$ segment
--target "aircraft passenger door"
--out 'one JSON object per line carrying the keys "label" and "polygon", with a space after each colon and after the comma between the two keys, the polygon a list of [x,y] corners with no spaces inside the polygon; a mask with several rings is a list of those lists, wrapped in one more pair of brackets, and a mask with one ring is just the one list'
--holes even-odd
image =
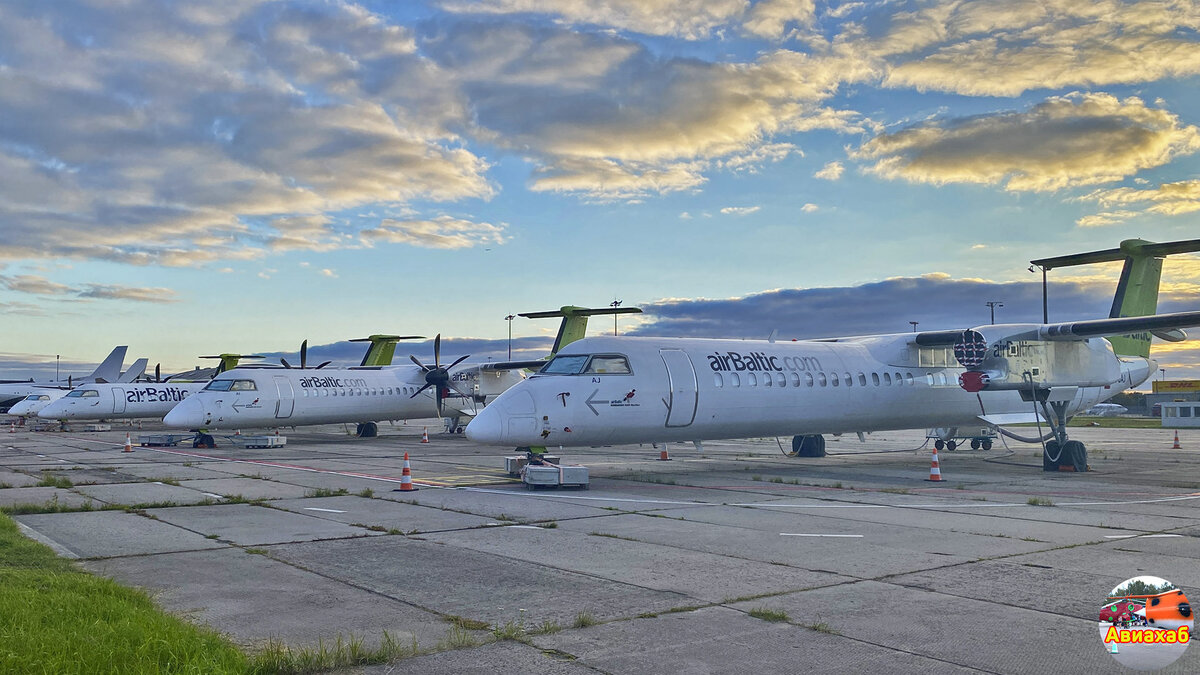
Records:
{"label": "aircraft passenger door", "polygon": [[279,419],[286,419],[292,415],[294,407],[294,393],[291,382],[288,378],[280,376],[274,376],[274,380],[277,388],[278,397],[275,417]]}
{"label": "aircraft passenger door", "polygon": [[695,370],[687,354],[680,349],[660,349],[660,355],[667,369],[670,389],[669,400],[665,401],[669,409],[665,427],[687,427],[694,421],[698,400],[698,388]]}
{"label": "aircraft passenger door", "polygon": [[124,413],[126,408],[126,393],[124,389],[120,388],[113,388],[112,392],[114,400],[113,403],[113,413]]}

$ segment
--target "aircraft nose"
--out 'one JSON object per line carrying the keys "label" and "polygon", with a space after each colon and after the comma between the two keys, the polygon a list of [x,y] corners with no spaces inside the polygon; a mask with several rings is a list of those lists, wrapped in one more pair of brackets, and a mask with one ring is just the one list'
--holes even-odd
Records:
{"label": "aircraft nose", "polygon": [[464,432],[468,439],[474,442],[486,444],[498,444],[503,442],[503,421],[502,416],[494,404],[485,408],[469,422]]}
{"label": "aircraft nose", "polygon": [[62,416],[65,412],[65,406],[57,402],[48,405],[37,412],[37,417],[44,419],[62,419]]}
{"label": "aircraft nose", "polygon": [[185,399],[172,408],[163,419],[164,424],[170,427],[195,428],[204,426],[204,414],[203,405],[194,396]]}

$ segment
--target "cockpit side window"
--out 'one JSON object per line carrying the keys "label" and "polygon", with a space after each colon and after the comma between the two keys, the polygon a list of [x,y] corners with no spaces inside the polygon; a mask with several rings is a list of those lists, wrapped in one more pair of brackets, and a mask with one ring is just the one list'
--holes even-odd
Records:
{"label": "cockpit side window", "polygon": [[81,395],[83,397],[99,397],[99,392],[95,390],[84,390]]}
{"label": "cockpit side window", "polygon": [[626,357],[618,355],[597,355],[592,357],[584,371],[585,374],[630,374],[631,371]]}
{"label": "cockpit side window", "polygon": [[73,390],[66,395],[67,398],[81,398],[84,394],[84,390]]}
{"label": "cockpit side window", "polygon": [[252,380],[234,380],[231,389],[233,391],[253,391],[257,390],[256,383]]}
{"label": "cockpit side window", "polygon": [[589,357],[586,355],[560,355],[555,357],[542,368],[538,373],[545,374],[572,375],[580,373],[585,365]]}
{"label": "cockpit side window", "polygon": [[223,379],[219,380],[212,380],[204,389],[207,391],[229,391],[233,385],[235,381],[230,379]]}

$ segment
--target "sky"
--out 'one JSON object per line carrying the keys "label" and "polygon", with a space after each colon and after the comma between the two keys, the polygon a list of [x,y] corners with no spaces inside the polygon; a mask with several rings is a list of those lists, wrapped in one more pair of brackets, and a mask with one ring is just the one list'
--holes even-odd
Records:
{"label": "sky", "polygon": [[[1200,5],[1190,1],[938,0],[828,3],[810,0],[435,0],[339,2],[8,1],[0,4],[0,376],[95,364],[117,343],[171,371],[193,367],[199,355],[237,351],[292,356],[306,338],[314,356],[357,364],[362,345],[343,341],[375,333],[444,335],[443,353],[504,357],[512,328],[516,356],[543,351],[556,329],[553,320],[504,320],[510,313],[623,302],[647,313],[619,321],[623,333],[723,337],[817,337],[973,326],[991,321],[986,301],[998,302],[996,321],[1038,321],[1041,313],[1041,277],[1026,270],[1031,259],[1114,247],[1123,239],[1200,239]],[[1107,316],[1119,269],[1101,265],[1050,272],[1051,321]],[[1189,254],[1165,262],[1160,311],[1200,310],[1200,257]],[[1155,348],[1168,378],[1200,377],[1200,341]],[[403,348],[428,360],[433,347],[420,341]],[[606,317],[593,322],[594,331],[612,330]]]}

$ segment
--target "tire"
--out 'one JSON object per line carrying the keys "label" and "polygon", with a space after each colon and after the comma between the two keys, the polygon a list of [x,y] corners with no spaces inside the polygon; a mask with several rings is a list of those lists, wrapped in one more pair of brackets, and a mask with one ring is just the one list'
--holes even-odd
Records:
{"label": "tire", "polygon": [[975,438],[970,440],[970,446],[972,450],[979,450],[981,446],[981,442],[980,439]]}
{"label": "tire", "polygon": [[981,446],[983,450],[987,451],[991,450],[993,446],[993,442],[989,439],[985,439],[981,442]]}
{"label": "tire", "polygon": [[936,439],[934,445],[935,449],[939,451],[944,450],[946,446],[945,442],[940,439]]}
{"label": "tire", "polygon": [[818,458],[826,456],[825,447],[825,441],[822,435],[807,435],[794,437],[793,442],[793,446],[796,450],[796,457]]}
{"label": "tire", "polygon": [[[1058,464],[1058,460],[1062,460],[1059,451],[1059,445],[1056,440],[1046,441],[1043,453],[1043,470],[1048,472],[1051,471],[1057,471]],[[1051,458],[1057,456],[1057,460],[1052,461]]]}
{"label": "tire", "polygon": [[792,439],[792,456],[795,457],[799,456],[803,445],[804,436],[796,435]]}
{"label": "tire", "polygon": [[1082,442],[1072,440],[1063,444],[1063,453],[1059,463],[1062,466],[1073,466],[1076,472],[1087,472],[1087,457],[1086,448]]}
{"label": "tire", "polygon": [[946,442],[946,447],[949,451],[953,451],[957,449],[957,442],[954,440],[950,440]]}

